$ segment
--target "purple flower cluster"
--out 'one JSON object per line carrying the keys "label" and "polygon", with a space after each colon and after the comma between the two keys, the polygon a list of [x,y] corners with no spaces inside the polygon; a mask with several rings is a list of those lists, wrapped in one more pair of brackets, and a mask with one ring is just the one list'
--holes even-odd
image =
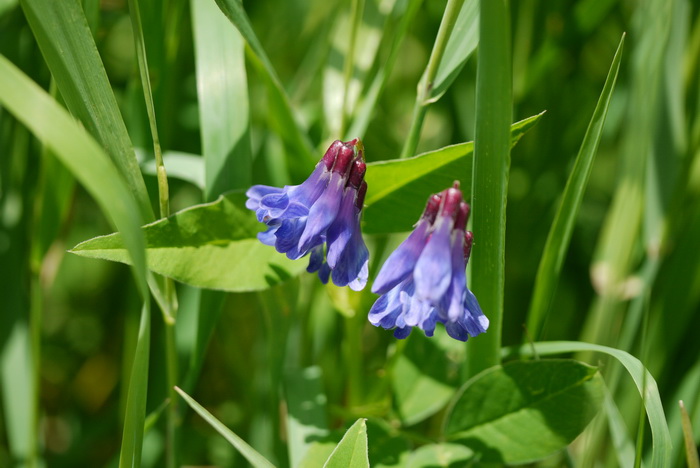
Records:
{"label": "purple flower cluster", "polygon": [[360,232],[360,218],[367,187],[364,176],[366,170],[362,145],[356,139],[348,142],[335,141],[329,148],[312,173],[301,185],[280,188],[262,185],[253,186],[245,193],[248,197],[246,207],[256,212],[257,218],[269,227],[266,231],[258,234],[259,241],[271,246],[291,259],[298,259],[310,253],[309,272],[317,272],[320,279],[326,284],[330,276],[337,286],[348,286],[354,290],[362,290],[366,284],[368,276],[368,251]]}
{"label": "purple flower cluster", "polygon": [[464,232],[469,212],[469,205],[464,202],[456,181],[453,187],[429,198],[424,211],[413,232],[388,258],[373,284],[372,291],[381,295],[369,311],[369,320],[373,325],[395,330],[394,335],[398,338],[407,338],[413,326],[423,329],[428,336],[432,336],[437,322],[443,323],[449,335],[457,340],[464,341],[486,331],[490,322],[482,312],[475,295],[467,288],[465,271],[473,240],[472,232]]}

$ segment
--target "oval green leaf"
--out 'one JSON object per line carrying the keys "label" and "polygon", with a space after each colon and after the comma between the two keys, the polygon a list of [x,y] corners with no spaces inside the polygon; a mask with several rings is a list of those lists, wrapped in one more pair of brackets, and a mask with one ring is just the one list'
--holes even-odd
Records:
{"label": "oval green leaf", "polygon": [[[302,271],[306,265],[305,260],[293,261],[276,252],[274,248],[264,245],[255,236],[265,225],[256,221],[255,215],[244,207],[245,197],[243,193],[234,192],[211,203],[197,205],[181,211],[170,217],[143,227],[147,246],[147,265],[150,270],[193,286],[235,292],[240,292],[264,290],[294,276]],[[84,257],[97,258],[124,263],[130,263],[121,236],[117,233],[91,239],[74,247],[71,252]]]}
{"label": "oval green leaf", "polygon": [[602,405],[604,386],[602,378],[595,368],[573,360],[543,360],[539,361],[517,361],[490,368],[479,374],[465,384],[448,410],[445,427],[445,433],[448,439],[461,442],[476,452],[482,462],[508,463],[512,464],[529,462],[541,459],[565,447],[582,432]]}

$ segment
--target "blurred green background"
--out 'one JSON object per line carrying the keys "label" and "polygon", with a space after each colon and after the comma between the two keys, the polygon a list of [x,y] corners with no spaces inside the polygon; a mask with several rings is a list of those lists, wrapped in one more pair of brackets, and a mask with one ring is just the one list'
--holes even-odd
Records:
{"label": "blurred green background", "polygon": [[[608,0],[553,1],[520,0],[511,2],[514,122],[546,110],[544,117],[512,150],[507,212],[506,284],[503,345],[521,344],[538,265],[556,208],[623,31],[628,34],[620,73],[600,145],[551,310],[540,340],[580,340],[618,347],[639,355],[657,380],[672,432],[676,466],[683,466],[677,400],[683,397],[700,434],[700,339],[700,247],[700,21],[698,1]],[[12,320],[23,320],[41,348],[37,364],[38,443],[45,467],[108,466],[118,460],[126,386],[138,328],[140,301],[129,269],[124,265],[78,257],[65,252],[81,241],[114,231],[94,201],[12,116],[0,108],[0,344],[7,345]],[[274,385],[285,359],[322,367],[332,428],[363,415],[396,420],[385,367],[396,345],[391,333],[371,327],[364,316],[376,296],[317,285],[316,279],[305,274],[265,293],[221,294],[210,300],[224,303],[202,365],[184,386],[222,421],[264,454],[279,454],[279,396]],[[327,70],[343,66],[333,38],[352,10],[350,1],[244,1],[251,23],[320,156],[334,134],[323,107]],[[165,153],[202,154],[192,22],[193,2],[162,0],[140,4],[161,145]],[[368,162],[397,158],[410,128],[416,87],[428,59],[447,2],[422,1],[400,44],[397,58],[367,128],[363,138]],[[152,147],[127,3],[121,0],[83,1],[84,9],[130,136],[142,160],[148,192],[157,207],[157,180],[148,166]],[[271,124],[273,109],[256,56],[246,51],[254,183],[300,183],[297,173],[305,173]],[[417,153],[474,139],[476,58],[472,55],[446,94],[428,109]],[[49,72],[19,3],[11,0],[0,0],[0,52],[47,90],[54,90]],[[408,1],[366,0],[357,72],[363,81],[388,57],[391,40]],[[230,466],[243,463],[233,448],[191,413],[185,413],[179,445],[182,464]],[[154,312],[149,381],[148,414],[158,409],[166,397],[163,323]],[[192,354],[195,317],[188,313],[203,292],[178,284],[180,308],[177,329],[181,369],[186,369]],[[0,413],[0,467],[13,464],[9,444],[14,436],[3,423],[17,391],[8,372],[4,372]],[[211,199],[193,183],[170,177],[171,212]],[[635,431],[640,399],[624,377],[619,387],[610,384],[632,435]],[[159,420],[144,442],[144,465],[161,467],[165,425]],[[636,182],[644,194],[638,220],[615,204]],[[396,245],[400,237],[367,236],[372,249],[371,272],[376,273],[386,245]],[[448,352],[450,383],[458,382],[464,348],[438,340]],[[437,432],[438,417],[409,428],[414,446]],[[590,457],[613,467],[616,462],[605,440]],[[597,357],[579,356],[610,371],[612,364]],[[361,388],[353,387],[352,375],[364,375]],[[548,461],[551,466],[566,463],[561,455]]]}

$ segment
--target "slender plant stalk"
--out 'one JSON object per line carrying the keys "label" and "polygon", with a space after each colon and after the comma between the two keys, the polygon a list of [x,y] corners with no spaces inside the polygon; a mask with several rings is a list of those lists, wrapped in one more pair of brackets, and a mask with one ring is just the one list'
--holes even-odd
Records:
{"label": "slender plant stalk", "polygon": [[[177,311],[177,304],[173,281],[169,278],[163,278],[166,307],[161,308],[165,325],[167,384],[167,390],[171,403],[168,408],[166,424],[166,467],[173,468],[177,466],[176,436],[177,432],[178,408],[175,387],[178,383],[178,362],[175,332],[175,323]],[[153,143],[159,193],[160,218],[168,217],[170,213],[169,202],[169,190],[166,170],[164,165],[159,138],[146,52],[139,7],[138,0],[129,0],[130,14],[134,35],[140,75]]]}
{"label": "slender plant stalk", "polygon": [[340,136],[345,133],[346,128],[350,111],[349,107],[349,97],[353,74],[354,66],[354,61],[358,32],[361,24],[364,8],[364,0],[352,0],[351,25],[350,39],[347,52],[344,63],[344,85],[341,114]]}
{"label": "slender plant stalk", "polygon": [[414,155],[416,151],[424,119],[430,103],[429,96],[451,33],[453,29],[462,6],[465,0],[448,0],[447,4],[429,60],[426,70],[418,84],[416,101],[414,107],[412,121],[408,136],[401,153],[401,158],[406,158]]}
{"label": "slender plant stalk", "polygon": [[468,374],[473,375],[500,362],[502,319],[503,314],[506,210],[507,189],[510,160],[510,142],[509,129],[512,116],[512,95],[509,6],[507,0],[481,0],[479,50],[477,75],[476,104],[477,115],[473,177],[473,227],[475,242],[472,258],[472,288],[490,322],[488,332],[469,341],[468,364]]}

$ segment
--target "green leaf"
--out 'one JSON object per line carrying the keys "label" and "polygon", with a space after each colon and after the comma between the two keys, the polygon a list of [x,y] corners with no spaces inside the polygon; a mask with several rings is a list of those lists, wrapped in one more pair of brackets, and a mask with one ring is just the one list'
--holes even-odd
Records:
{"label": "green leaf", "polygon": [[477,453],[481,461],[513,464],[531,462],[545,457],[563,448],[582,432],[601,406],[604,394],[604,384],[602,378],[595,368],[573,360],[542,360],[538,361],[517,361],[490,368],[477,375],[465,384],[448,410],[445,427],[445,433],[449,440],[459,440]]}
{"label": "green leaf", "polygon": [[[368,188],[363,219],[363,232],[370,234],[401,232],[409,231],[420,215],[430,194],[440,191],[452,185],[454,180],[460,180],[462,190],[468,198],[471,188],[471,169],[474,146],[473,141],[446,147],[419,155],[412,158],[369,163],[365,178]],[[538,122],[542,113],[513,124],[511,128],[511,144],[515,145],[524,134]]]}
{"label": "green leaf", "polygon": [[469,57],[476,49],[479,38],[479,0],[466,0],[462,6],[446,46],[427,99],[430,102],[435,102],[443,95],[458,75]]}
{"label": "green leaf", "polygon": [[469,465],[469,460],[473,458],[474,454],[472,450],[462,445],[451,443],[443,443],[439,444],[430,444],[421,447],[412,454],[407,464],[407,468],[462,468]]}
{"label": "green leaf", "polygon": [[300,463],[310,449],[310,445],[315,441],[323,439],[329,434],[326,416],[326,396],[323,391],[321,367],[313,366],[300,371],[296,370],[288,372],[285,379],[285,392],[288,411],[287,424],[289,459],[291,467],[303,467]]}
{"label": "green leaf", "polygon": [[249,105],[245,64],[245,44],[241,35],[224,15],[213,0],[191,0],[195,46],[197,81],[202,148],[205,164],[206,183],[205,198],[208,202],[227,190],[247,188],[251,183],[251,156],[249,118]]}
{"label": "green leaf", "polygon": [[141,215],[146,222],[154,218],[149,199],[126,128],[80,3],[74,0],[56,2],[51,0],[22,0],[21,5],[46,62],[70,112],[84,124],[88,131],[102,146],[109,155],[136,198]]}
{"label": "green leaf", "polygon": [[608,354],[618,360],[626,369],[632,378],[638,390],[642,396],[652,432],[652,467],[666,467],[671,466],[672,445],[669,431],[656,382],[653,377],[639,360],[625,351],[595,344],[571,341],[557,341],[555,342],[540,342],[529,345],[511,348],[504,348],[502,352],[504,356],[531,356],[535,353],[540,356],[575,352],[592,351]]}
{"label": "green leaf", "polygon": [[570,243],[575,219],[579,211],[594,161],[619,69],[624,41],[624,34],[614,57],[605,83],[582,143],[574,166],[566,185],[561,202],[550,230],[538,269],[527,326],[529,332],[534,338],[538,337],[556,290],[566,252]]}
{"label": "green leaf", "polygon": [[175,389],[193,410],[199,414],[202,418],[220,434],[235,448],[239,451],[252,466],[256,468],[274,468],[274,466],[264,457],[237,435],[229,429],[209,412],[182,390],[176,387]]}
{"label": "green leaf", "polygon": [[339,443],[333,451],[324,465],[324,468],[369,468],[368,448],[366,420],[361,418],[356,421],[347,431]]}
{"label": "green leaf", "polygon": [[476,120],[472,199],[476,201],[472,206],[472,226],[478,245],[472,252],[470,264],[472,269],[471,282],[472,290],[490,321],[489,332],[468,343],[468,368],[471,375],[499,363],[502,333],[502,323],[505,280],[506,207],[510,166],[510,149],[509,126],[512,121],[512,67],[509,2],[503,1],[480,0],[479,46],[476,91],[476,114],[480,117]]}
{"label": "green leaf", "polygon": [[[245,196],[237,191],[220,198],[215,202],[193,206],[179,212],[168,218],[149,224],[143,228],[146,240],[148,267],[153,271],[194,286],[236,292],[264,290],[301,272],[306,266],[306,260],[293,261],[276,252],[274,248],[261,243],[255,236],[266,226],[256,221],[254,213],[244,208]],[[70,252],[87,257],[129,263],[120,234],[111,234],[86,241],[73,248]]]}

